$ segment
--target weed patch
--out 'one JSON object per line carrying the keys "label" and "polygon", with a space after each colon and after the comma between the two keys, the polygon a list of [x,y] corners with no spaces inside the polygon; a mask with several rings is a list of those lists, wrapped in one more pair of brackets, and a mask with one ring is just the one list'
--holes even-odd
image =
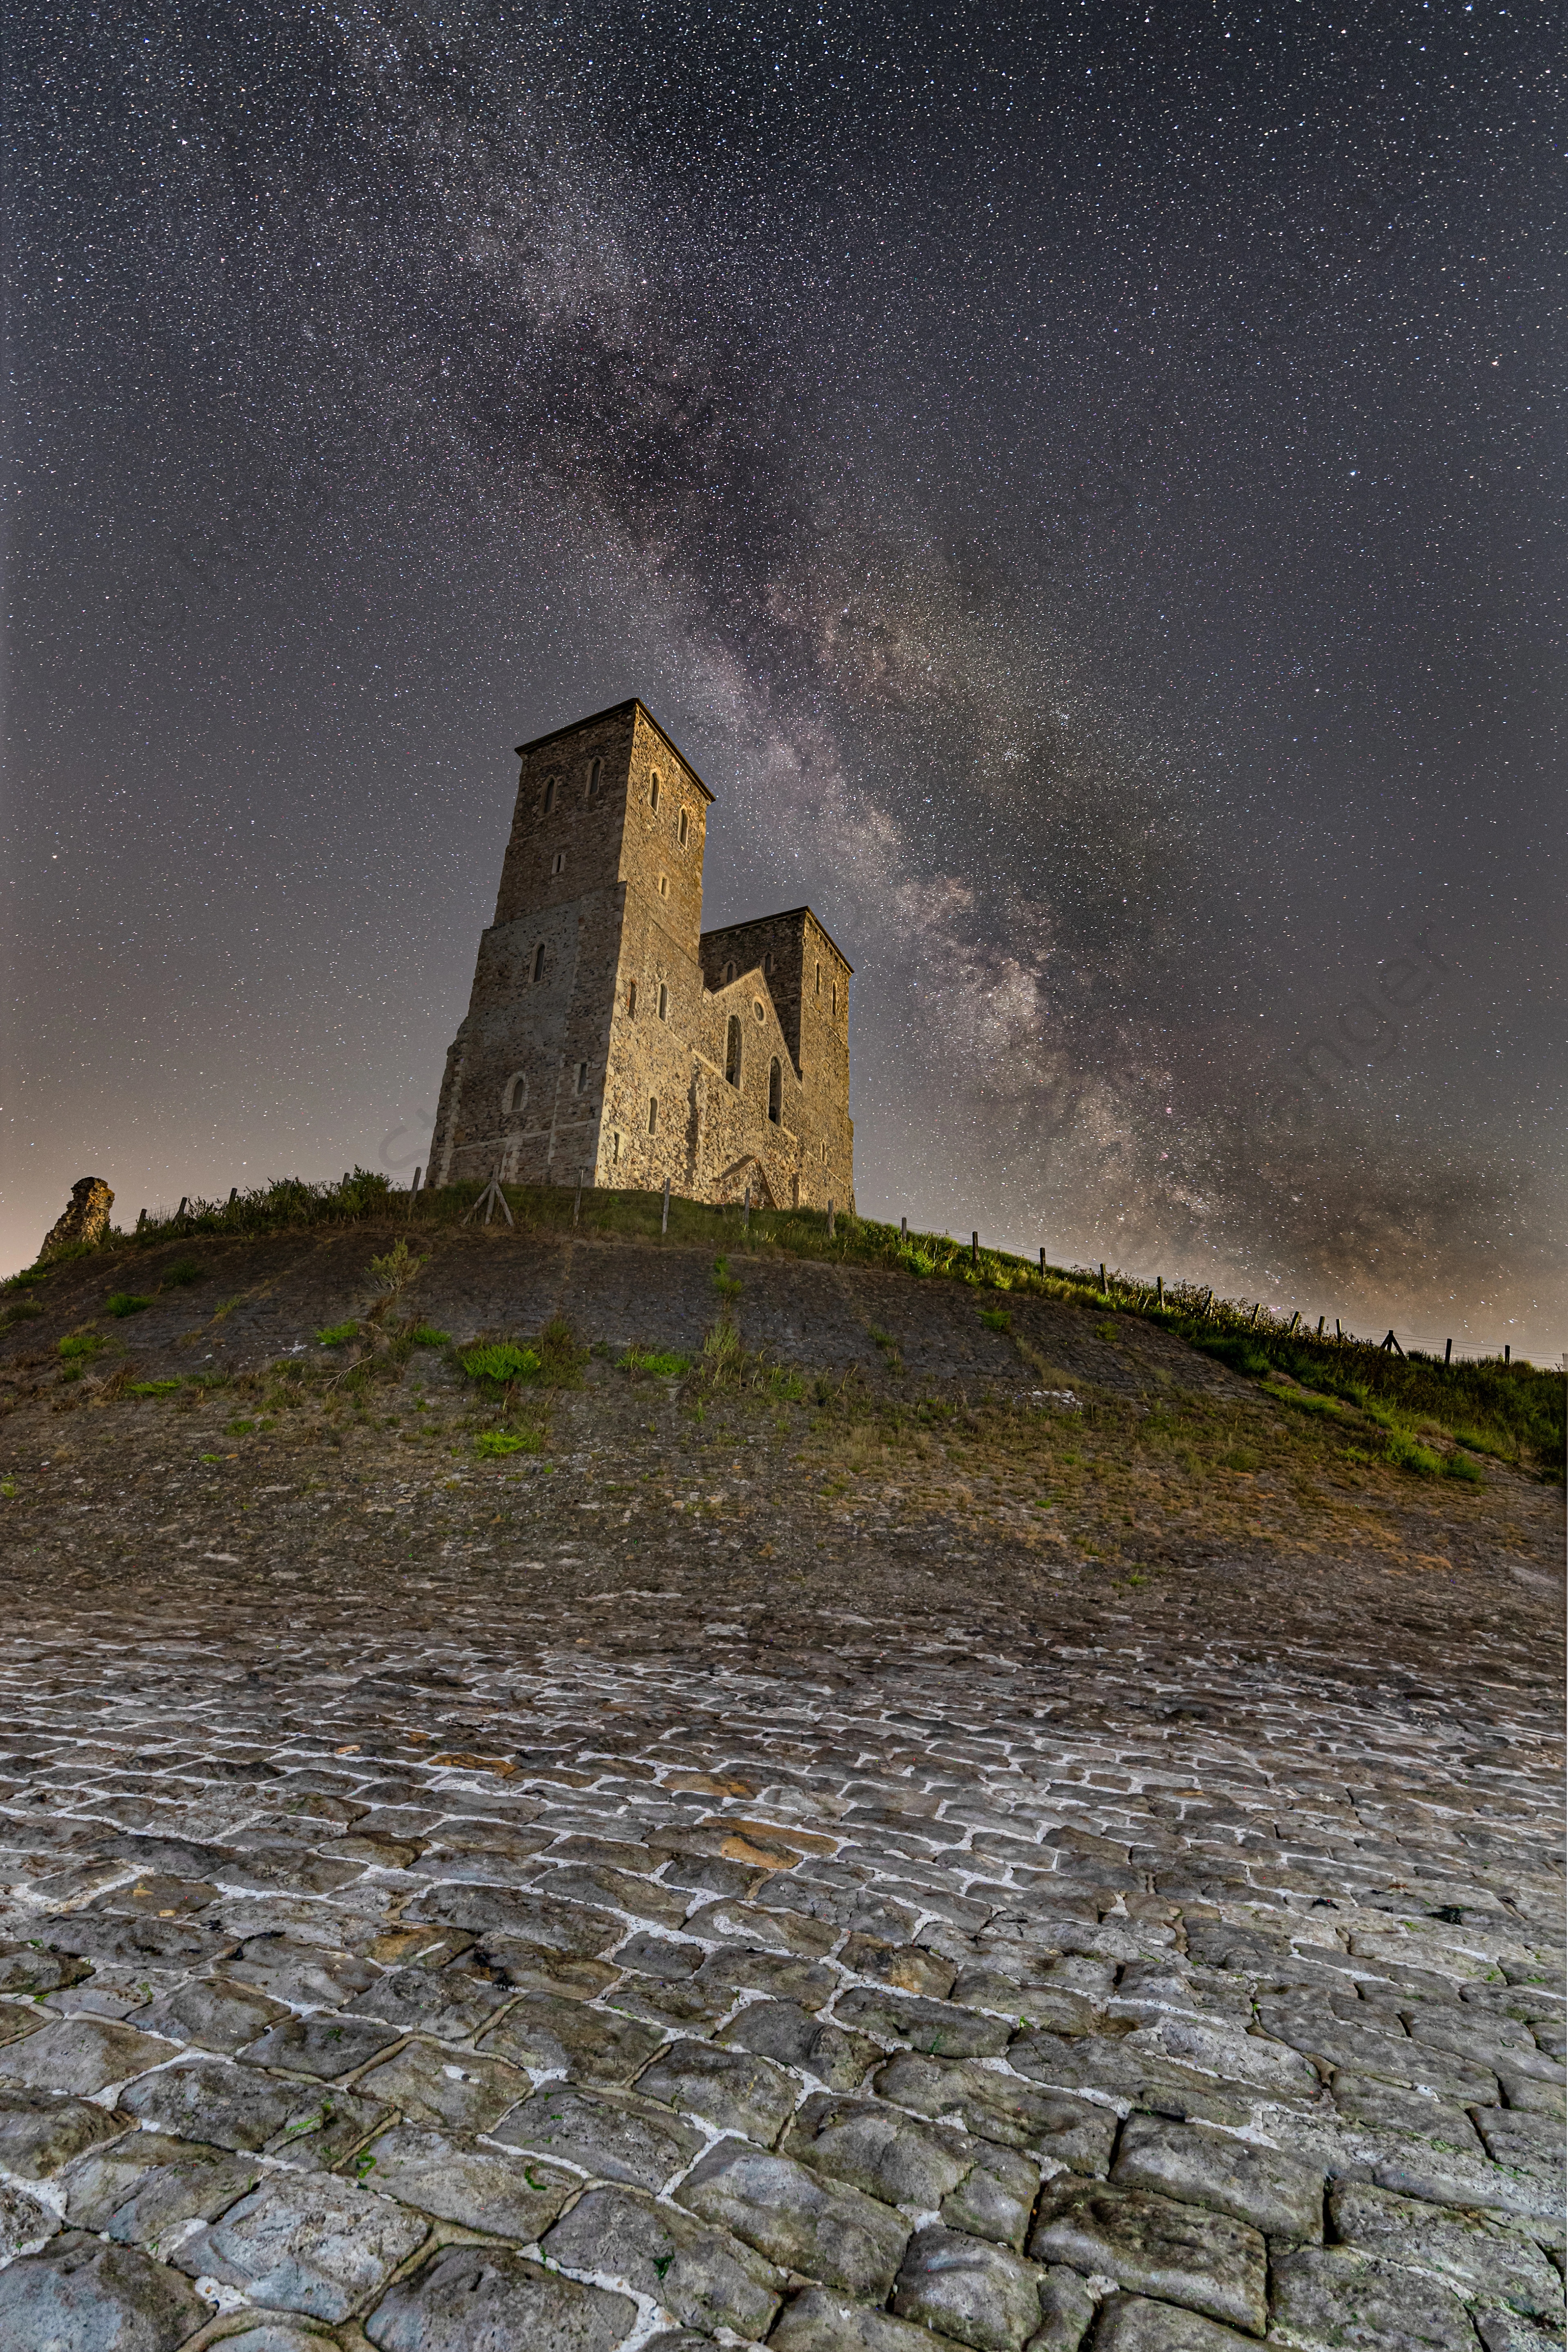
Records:
{"label": "weed patch", "polygon": [[630,1347],[619,1357],[617,1368],[637,1375],[646,1375],[668,1380],[682,1377],[691,1370],[691,1358],[674,1352],[655,1352]]}
{"label": "weed patch", "polygon": [[110,1294],[106,1303],[108,1312],[116,1318],[123,1319],[145,1310],[154,1304],[153,1297],[123,1292]]}
{"label": "weed patch", "polygon": [[336,1326],[326,1327],[316,1331],[315,1337],[321,1345],[335,1348],[347,1344],[358,1336],[360,1327],[358,1321],[351,1319]]}
{"label": "weed patch", "polygon": [[493,1430],[481,1433],[474,1441],[474,1452],[479,1459],[500,1458],[520,1452],[537,1454],[542,1450],[543,1440],[538,1430],[528,1429],[521,1431]]}
{"label": "weed patch", "polygon": [[161,1279],[163,1288],[180,1288],[192,1286],[207,1278],[206,1271],[197,1260],[186,1257],[178,1260],[163,1270]]}
{"label": "weed patch", "polygon": [[420,1322],[406,1335],[412,1346],[425,1348],[445,1347],[451,1344],[449,1335],[440,1331],[426,1323]]}
{"label": "weed patch", "polygon": [[139,1397],[159,1397],[177,1392],[183,1384],[177,1378],[168,1380],[127,1383],[126,1393]]}

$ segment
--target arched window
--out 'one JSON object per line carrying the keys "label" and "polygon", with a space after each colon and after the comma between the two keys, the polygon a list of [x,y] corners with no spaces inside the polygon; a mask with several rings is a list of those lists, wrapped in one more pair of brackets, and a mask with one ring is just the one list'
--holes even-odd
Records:
{"label": "arched window", "polygon": [[557,786],[557,778],[550,777],[545,783],[542,813],[547,815],[552,813],[554,803]]}
{"label": "arched window", "polygon": [[628,983],[626,1005],[629,1017],[635,1018],[637,1013],[637,983],[634,977]]}
{"label": "arched window", "polygon": [[729,1017],[727,1027],[725,1064],[725,1078],[732,1087],[739,1087],[741,1081],[742,1061],[742,1032],[739,1018],[732,1014]]}
{"label": "arched window", "polygon": [[655,772],[651,777],[648,802],[651,810],[657,813],[659,803],[661,784],[659,775]]}
{"label": "arched window", "polygon": [[517,1073],[508,1078],[502,1089],[502,1115],[510,1118],[520,1115],[525,1108],[528,1097],[528,1083],[524,1074]]}
{"label": "arched window", "polygon": [[683,808],[680,813],[679,823],[679,845],[683,847],[687,845],[689,835],[689,812]]}
{"label": "arched window", "polygon": [[722,983],[727,986],[732,983],[736,976],[736,965],[731,959],[726,962],[722,971]]}
{"label": "arched window", "polygon": [[596,797],[599,790],[603,761],[596,759],[590,763],[587,786],[587,797],[591,800]]}
{"label": "arched window", "polygon": [[765,1012],[763,1003],[759,999],[753,999],[752,1006],[754,1017],[760,1024],[765,1020]]}
{"label": "arched window", "polygon": [[768,1095],[768,1117],[772,1122],[777,1124],[781,1122],[782,1109],[782,1076],[780,1063],[776,1057],[770,1062]]}
{"label": "arched window", "polygon": [[546,954],[546,944],[540,941],[535,950],[532,967],[532,980],[536,982],[540,982],[543,976]]}
{"label": "arched window", "polygon": [[668,1016],[668,989],[667,984],[661,982],[658,989],[658,1018],[662,1021],[667,1021]]}
{"label": "arched window", "polygon": [[650,1097],[648,1108],[647,1129],[649,1136],[657,1134],[658,1107],[658,1097]]}

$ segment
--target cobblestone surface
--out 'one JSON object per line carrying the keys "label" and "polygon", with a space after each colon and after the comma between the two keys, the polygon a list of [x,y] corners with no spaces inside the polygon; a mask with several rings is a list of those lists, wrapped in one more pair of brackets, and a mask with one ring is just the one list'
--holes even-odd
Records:
{"label": "cobblestone surface", "polygon": [[1251,2341],[1520,2352],[1562,2342],[1563,2001],[1552,1555],[1561,1500],[1517,1482],[1518,1556],[1432,1580],[1343,1549],[1301,1564],[1236,1544],[1142,1591],[1065,1574],[1008,1528],[933,1507],[878,1527],[820,1500],[782,1515],[767,1498],[790,1465],[765,1421],[736,1428],[725,1511],[677,1511],[637,1483],[698,1476],[664,1396],[588,1394],[563,1404],[547,1463],[409,1459],[390,1433],[333,1461],[224,1446],[215,1421],[16,1412],[5,1427],[29,1515],[9,1554],[0,1809],[0,2343],[275,2352],[563,2352],[763,2342],[781,2352],[1210,2352]]}

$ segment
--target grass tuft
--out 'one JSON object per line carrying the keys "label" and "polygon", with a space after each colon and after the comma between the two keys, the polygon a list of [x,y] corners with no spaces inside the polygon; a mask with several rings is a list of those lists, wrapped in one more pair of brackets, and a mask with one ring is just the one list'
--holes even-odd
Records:
{"label": "grass tuft", "polygon": [[329,1347],[342,1346],[358,1336],[360,1327],[357,1320],[351,1319],[336,1326],[326,1327],[316,1331],[315,1337],[321,1345]]}
{"label": "grass tuft", "polygon": [[510,1342],[482,1343],[462,1352],[458,1360],[464,1371],[472,1379],[505,1385],[519,1381],[537,1381],[543,1368],[541,1355],[532,1349],[521,1348]]}
{"label": "grass tuft", "polygon": [[145,1310],[154,1304],[153,1297],[123,1292],[116,1292],[110,1295],[107,1300],[107,1311],[117,1318],[122,1319]]}
{"label": "grass tuft", "polygon": [[672,1351],[654,1352],[634,1347],[627,1348],[618,1360],[617,1368],[634,1373],[666,1379],[681,1378],[691,1370],[691,1358]]}
{"label": "grass tuft", "polygon": [[542,1450],[543,1439],[538,1431],[530,1429],[521,1431],[493,1430],[481,1433],[474,1441],[474,1451],[480,1459],[502,1457],[519,1452],[538,1453]]}

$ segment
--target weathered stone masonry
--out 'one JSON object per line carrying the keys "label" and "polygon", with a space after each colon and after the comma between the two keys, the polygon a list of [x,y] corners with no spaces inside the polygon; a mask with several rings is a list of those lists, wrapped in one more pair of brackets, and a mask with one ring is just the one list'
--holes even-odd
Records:
{"label": "weathered stone masonry", "polygon": [[481,936],[469,1010],[449,1051],[429,1158],[434,1183],[500,1174],[508,1181],[597,1184],[674,1192],[699,1200],[752,1199],[771,1204],[853,1207],[853,1130],[848,1109],[848,990],[852,969],[807,907],[704,934],[700,927],[707,812],[714,797],[636,698],[520,747],[520,785],[493,924]]}

